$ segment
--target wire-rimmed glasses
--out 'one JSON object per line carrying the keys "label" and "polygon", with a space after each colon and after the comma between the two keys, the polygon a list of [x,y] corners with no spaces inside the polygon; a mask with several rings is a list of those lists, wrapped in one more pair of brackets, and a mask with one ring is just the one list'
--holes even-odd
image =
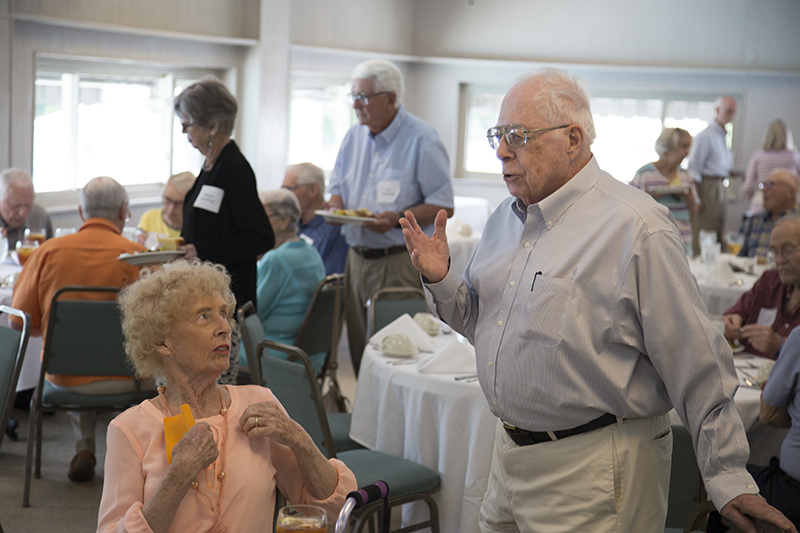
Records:
{"label": "wire-rimmed glasses", "polygon": [[496,150],[499,147],[501,135],[505,140],[506,144],[511,148],[517,149],[525,145],[529,138],[528,135],[530,134],[560,129],[569,127],[569,124],[544,128],[526,130],[522,125],[512,125],[500,127],[493,127],[487,130],[487,138],[491,147]]}
{"label": "wire-rimmed glasses", "polygon": [[365,106],[369,105],[369,100],[373,98],[382,95],[387,94],[391,91],[382,91],[368,95],[364,93],[349,93],[348,96],[352,103],[355,104],[357,103]]}

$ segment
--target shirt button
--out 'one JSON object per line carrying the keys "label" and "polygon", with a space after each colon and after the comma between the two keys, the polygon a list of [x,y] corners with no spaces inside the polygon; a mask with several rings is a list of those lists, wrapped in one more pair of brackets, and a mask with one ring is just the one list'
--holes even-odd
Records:
{"label": "shirt button", "polygon": [[503,321],[501,320],[498,321],[498,326],[502,326],[503,325]]}
{"label": "shirt button", "polygon": [[497,402],[495,401],[492,402],[494,406],[497,406]]}
{"label": "shirt button", "polygon": [[546,224],[548,228],[552,228],[553,224],[553,222],[552,221],[548,221]]}
{"label": "shirt button", "polygon": [[524,244],[525,247],[528,248],[530,247],[530,242],[527,242],[527,240]]}
{"label": "shirt button", "polygon": [[510,286],[514,287],[516,283],[514,283],[516,282],[512,280],[511,282],[510,280]]}
{"label": "shirt button", "polygon": [[488,364],[489,367],[492,367],[493,365],[493,361],[489,361]]}
{"label": "shirt button", "polygon": [[753,489],[754,487],[754,485],[752,484],[748,484],[747,487],[749,489]]}

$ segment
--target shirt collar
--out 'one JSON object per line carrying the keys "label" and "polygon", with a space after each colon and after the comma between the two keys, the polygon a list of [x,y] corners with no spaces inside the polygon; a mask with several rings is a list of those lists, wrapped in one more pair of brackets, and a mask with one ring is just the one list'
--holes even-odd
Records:
{"label": "shirt collar", "polygon": [[391,143],[398,134],[402,125],[406,118],[407,113],[402,105],[398,109],[396,115],[385,129],[372,137],[376,143],[380,143],[382,145],[387,145]]}
{"label": "shirt collar", "polygon": [[573,177],[553,193],[538,203],[526,207],[522,201],[518,199],[511,204],[513,212],[524,223],[526,214],[536,211],[540,211],[548,229],[552,228],[561,217],[571,206],[593,188],[601,175],[601,171],[593,155],[591,160]]}
{"label": "shirt collar", "polygon": [[87,228],[92,226],[101,227],[105,229],[110,230],[116,233],[121,235],[121,231],[114,223],[107,219],[99,217],[93,217],[84,221],[79,231],[82,231]]}

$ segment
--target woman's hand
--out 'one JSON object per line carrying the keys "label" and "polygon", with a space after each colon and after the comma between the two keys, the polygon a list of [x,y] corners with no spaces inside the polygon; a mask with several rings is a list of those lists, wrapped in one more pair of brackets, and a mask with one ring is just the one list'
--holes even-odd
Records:
{"label": "woman's hand", "polygon": [[215,461],[219,454],[218,448],[209,425],[205,422],[200,422],[191,427],[176,444],[173,449],[173,465],[184,470],[187,475],[191,475],[192,478]]}
{"label": "woman's hand", "polygon": [[196,248],[193,244],[184,244],[186,245],[179,246],[177,250],[187,251],[183,258],[187,260],[195,258],[198,256]]}
{"label": "woman's hand", "polygon": [[438,211],[435,220],[434,232],[431,238],[424,234],[415,217],[411,211],[405,211],[405,218],[400,219],[400,221],[406,246],[411,256],[413,266],[432,283],[436,283],[440,281],[446,276],[449,269],[450,257],[446,234],[447,212],[443,209]]}
{"label": "woman's hand", "polygon": [[275,400],[267,401],[250,405],[242,414],[239,422],[243,431],[248,438],[261,437],[266,437],[293,449],[311,440],[310,437],[300,425],[289,417]]}

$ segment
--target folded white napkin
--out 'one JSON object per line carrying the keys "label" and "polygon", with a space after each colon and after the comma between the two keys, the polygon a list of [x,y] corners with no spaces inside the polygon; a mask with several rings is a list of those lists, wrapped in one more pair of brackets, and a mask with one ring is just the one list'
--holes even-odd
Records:
{"label": "folded white napkin", "polygon": [[411,340],[414,347],[423,352],[434,352],[434,342],[431,336],[414,321],[408,313],[405,313],[377,332],[371,337],[369,341],[372,346],[378,349],[381,349],[382,342],[385,337],[392,334],[403,334],[408,335]]}
{"label": "folded white napkin", "polygon": [[477,372],[474,348],[468,344],[459,342],[456,338],[452,338],[443,346],[432,355],[421,360],[418,366],[419,373],[446,373],[473,374]]}
{"label": "folded white napkin", "polygon": [[733,271],[728,261],[728,259],[721,256],[715,263],[711,271],[709,280],[710,282],[722,285],[729,285],[735,283],[737,280],[737,276]]}

